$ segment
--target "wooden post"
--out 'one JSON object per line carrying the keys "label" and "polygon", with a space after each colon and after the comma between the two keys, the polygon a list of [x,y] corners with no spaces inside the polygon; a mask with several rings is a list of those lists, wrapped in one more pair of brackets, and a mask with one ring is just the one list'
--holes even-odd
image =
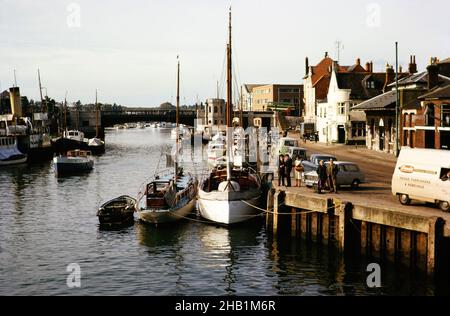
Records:
{"label": "wooden post", "polygon": [[427,241],[427,270],[428,274],[433,275],[439,266],[437,259],[439,255],[444,255],[441,253],[439,253],[441,249],[441,245],[443,238],[443,234],[444,222],[442,218],[433,218],[435,219],[430,219],[429,224],[429,231]]}
{"label": "wooden post", "polygon": [[291,224],[291,237],[296,237],[297,223],[297,215],[296,213],[297,211],[295,207],[292,207]]}
{"label": "wooden post", "polygon": [[367,245],[368,240],[367,235],[368,235],[367,222],[363,221],[361,223],[361,251],[362,253],[367,255],[367,249],[368,243]]}
{"label": "wooden post", "polygon": [[394,227],[387,226],[389,227],[386,227],[385,244],[386,248],[386,255],[388,260],[392,262],[396,261],[395,260],[396,248],[396,232]]}

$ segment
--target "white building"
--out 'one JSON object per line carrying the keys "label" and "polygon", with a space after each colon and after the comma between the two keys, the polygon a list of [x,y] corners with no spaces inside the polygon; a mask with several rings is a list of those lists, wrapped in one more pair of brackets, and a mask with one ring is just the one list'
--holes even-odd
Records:
{"label": "white building", "polygon": [[[366,138],[366,115],[361,111],[352,110],[352,108],[363,101],[370,99],[382,93],[387,89],[387,85],[395,79],[395,74],[393,68],[389,66],[385,73],[375,73],[365,70],[361,67],[364,71],[352,67],[346,72],[340,72],[336,71],[338,66],[334,63],[326,102],[318,103],[316,121],[317,119],[317,130],[319,133],[319,141],[326,143],[357,144],[365,144]],[[359,59],[356,66],[358,66]]]}

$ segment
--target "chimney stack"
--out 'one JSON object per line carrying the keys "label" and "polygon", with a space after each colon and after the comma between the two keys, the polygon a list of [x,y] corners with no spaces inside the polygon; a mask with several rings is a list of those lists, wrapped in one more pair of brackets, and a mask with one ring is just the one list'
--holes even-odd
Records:
{"label": "chimney stack", "polygon": [[389,84],[393,82],[394,82],[395,78],[395,72],[393,68],[393,66],[391,66],[388,64],[386,64],[386,73],[385,82],[383,88],[383,92],[386,92],[386,90]]}
{"label": "chimney stack", "polygon": [[370,72],[370,63],[368,62],[366,62],[366,67],[365,68],[366,72]]}
{"label": "chimney stack", "polygon": [[410,74],[414,74],[418,72],[417,70],[417,66],[415,56],[411,55],[410,58],[410,62],[408,68],[409,75]]}
{"label": "chimney stack", "polygon": [[438,86],[439,82],[439,66],[437,62],[437,58],[431,58],[430,64],[427,68],[428,76],[428,90],[430,90]]}
{"label": "chimney stack", "polygon": [[328,52],[325,52],[325,58],[328,58]]}
{"label": "chimney stack", "polygon": [[305,59],[305,76],[308,76],[309,74],[309,60],[307,56]]}
{"label": "chimney stack", "polygon": [[373,63],[371,60],[370,65],[370,72],[374,73],[373,72]]}
{"label": "chimney stack", "polygon": [[359,65],[361,65],[361,61],[360,58],[357,58],[356,60],[356,64]]}

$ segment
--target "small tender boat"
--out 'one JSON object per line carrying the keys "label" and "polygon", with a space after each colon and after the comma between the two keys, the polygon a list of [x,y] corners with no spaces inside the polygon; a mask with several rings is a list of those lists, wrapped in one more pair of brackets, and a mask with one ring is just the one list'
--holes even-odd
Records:
{"label": "small tender boat", "polygon": [[54,157],[53,160],[55,173],[59,176],[60,175],[71,174],[85,172],[89,171],[93,169],[94,161],[91,155],[91,151],[77,150],[67,151],[66,155],[62,155]]}
{"label": "small tender boat", "polygon": [[134,222],[134,218],[135,206],[136,200],[129,196],[124,195],[114,199],[105,203],[98,209],[97,214],[100,224],[117,225],[121,225],[130,223]]}

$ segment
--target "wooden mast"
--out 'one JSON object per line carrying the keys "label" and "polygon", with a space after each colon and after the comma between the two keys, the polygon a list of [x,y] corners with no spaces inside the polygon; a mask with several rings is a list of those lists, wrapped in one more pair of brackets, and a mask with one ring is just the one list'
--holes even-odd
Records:
{"label": "wooden mast", "polygon": [[227,156],[227,177],[228,185],[233,191],[233,186],[231,183],[231,163],[232,165],[231,156],[231,150],[233,142],[232,139],[233,132],[232,127],[232,65],[232,23],[231,25],[232,19],[231,6],[229,12],[229,35],[227,49],[227,90],[226,113],[227,129],[226,133],[227,137],[227,144],[226,148]]}
{"label": "wooden mast", "polygon": [[64,130],[67,131],[67,90],[65,94],[64,107]]}
{"label": "wooden mast", "polygon": [[175,190],[177,189],[176,182],[178,170],[178,164],[179,144],[179,117],[180,97],[180,65],[179,56],[177,56],[177,62],[178,60],[177,67],[177,86],[176,107],[176,143],[175,164]]}
{"label": "wooden mast", "polygon": [[42,92],[42,88],[40,74],[40,70],[38,67],[38,78],[40,94],[41,102],[41,112],[45,112],[44,104],[44,100]]}
{"label": "wooden mast", "polygon": [[99,114],[98,101],[98,97],[97,95],[98,93],[96,88],[95,100],[96,116],[96,136],[94,137],[98,138],[99,136]]}

